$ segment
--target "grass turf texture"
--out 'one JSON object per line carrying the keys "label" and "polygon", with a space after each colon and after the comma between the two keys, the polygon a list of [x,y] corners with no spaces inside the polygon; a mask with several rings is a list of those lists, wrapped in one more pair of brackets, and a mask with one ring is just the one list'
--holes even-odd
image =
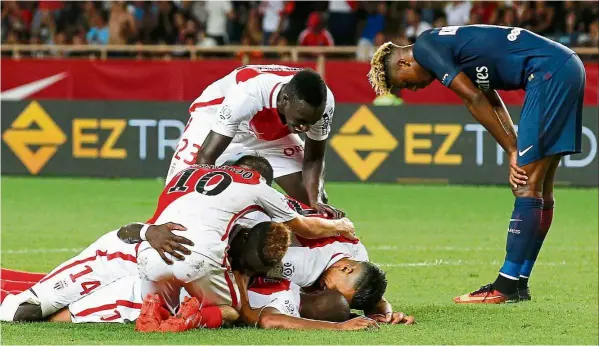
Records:
{"label": "grass turf texture", "polygon": [[[493,280],[504,256],[507,221],[512,209],[513,199],[508,187],[416,186],[349,184],[327,184],[332,203],[346,210],[355,223],[359,235],[368,248],[373,261],[381,264],[390,279],[386,296],[397,309],[414,315],[419,323],[413,326],[384,326],[378,331],[361,332],[269,331],[253,329],[197,330],[180,334],[142,334],[133,332],[133,325],[97,324],[80,325],[43,323],[31,324],[1,324],[1,343],[6,344],[341,344],[587,344],[597,344],[598,331],[598,189],[557,189],[554,222],[531,279],[533,302],[495,306],[473,306],[455,305],[451,300],[454,296],[471,291]],[[91,243],[101,235],[126,223],[145,220],[152,215],[162,183],[153,180],[49,179],[3,177],[2,182],[2,266],[14,269],[47,272]]]}

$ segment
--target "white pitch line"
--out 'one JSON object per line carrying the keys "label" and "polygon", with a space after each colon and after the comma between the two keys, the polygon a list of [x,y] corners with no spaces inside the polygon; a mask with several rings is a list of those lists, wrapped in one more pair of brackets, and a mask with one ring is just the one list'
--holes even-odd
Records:
{"label": "white pitch line", "polygon": [[82,248],[54,248],[46,249],[43,248],[39,249],[14,249],[0,250],[0,254],[24,254],[47,253],[59,253],[63,252],[74,253],[80,252],[84,249]]}
{"label": "white pitch line", "polygon": [[[454,251],[458,252],[462,251],[466,252],[471,251],[497,251],[498,249],[503,251],[504,246],[494,247],[464,247],[442,246],[405,246],[381,245],[379,246],[371,246],[367,247],[367,250],[376,251],[395,251],[399,250],[404,251]],[[598,247],[575,246],[571,247],[563,246],[547,246],[543,249],[570,251],[598,251]]]}
{"label": "white pitch line", "polygon": [[[374,263],[381,267],[423,267],[446,266],[479,266],[481,265],[498,266],[502,264],[502,262],[496,261],[485,262],[479,261],[455,260],[450,260],[437,259],[430,261],[417,262],[409,263]],[[560,262],[539,262],[535,264],[538,266],[562,266],[569,265],[565,260]],[[586,265],[588,262],[578,262],[573,265]]]}

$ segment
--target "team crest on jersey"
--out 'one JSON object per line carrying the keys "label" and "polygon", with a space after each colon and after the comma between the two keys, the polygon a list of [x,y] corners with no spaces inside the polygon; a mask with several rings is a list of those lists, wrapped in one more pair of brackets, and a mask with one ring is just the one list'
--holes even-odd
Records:
{"label": "team crest on jersey", "polygon": [[229,119],[231,116],[232,112],[230,107],[226,105],[222,107],[221,107],[218,113],[219,118],[224,121]]}
{"label": "team crest on jersey", "polygon": [[284,304],[286,308],[290,315],[293,315],[295,312],[295,307],[293,303],[289,300],[285,300]]}
{"label": "team crest on jersey", "polygon": [[280,263],[276,265],[267,273],[267,278],[264,279],[267,280],[269,279],[272,280],[282,280],[280,279],[290,280],[294,273],[294,266],[290,263]]}

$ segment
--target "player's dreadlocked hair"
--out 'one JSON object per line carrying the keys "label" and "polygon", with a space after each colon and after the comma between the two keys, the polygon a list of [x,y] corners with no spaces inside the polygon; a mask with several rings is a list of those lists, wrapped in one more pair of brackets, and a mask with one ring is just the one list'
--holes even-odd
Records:
{"label": "player's dreadlocked hair", "polygon": [[250,270],[259,270],[265,274],[269,270],[275,265],[280,262],[287,251],[290,244],[291,234],[288,228],[283,224],[271,222],[261,222],[250,228],[242,228],[234,232],[233,238],[229,245],[228,253],[232,269],[241,271]]}
{"label": "player's dreadlocked hair", "polygon": [[313,70],[309,69],[305,69],[295,74],[286,87],[289,91],[290,96],[294,96],[298,99],[304,101],[316,109],[326,102],[327,96],[327,88],[325,82],[319,74]]}
{"label": "player's dreadlocked hair", "polygon": [[369,262],[361,262],[362,268],[362,275],[357,280],[355,288],[356,292],[353,297],[350,305],[352,309],[365,310],[371,310],[382,298],[387,286],[386,274],[379,268],[375,265]]}
{"label": "player's dreadlocked hair", "polygon": [[371,67],[368,75],[369,81],[374,90],[377,95],[384,95],[390,93],[391,90],[391,86],[389,82],[389,72],[387,66],[392,52],[397,46],[391,42],[387,42],[379,47],[375,53],[371,61]]}
{"label": "player's dreadlocked hair", "polygon": [[258,155],[244,155],[236,161],[233,165],[238,167],[251,169],[257,171],[266,181],[269,186],[272,185],[274,173],[272,167],[266,158]]}

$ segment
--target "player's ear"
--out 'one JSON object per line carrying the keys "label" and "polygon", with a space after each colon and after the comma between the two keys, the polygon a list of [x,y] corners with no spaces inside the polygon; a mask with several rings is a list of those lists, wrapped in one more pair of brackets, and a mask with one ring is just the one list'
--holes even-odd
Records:
{"label": "player's ear", "polygon": [[397,66],[401,68],[402,67],[410,67],[411,65],[411,63],[405,59],[404,58],[400,58],[397,62]]}
{"label": "player's ear", "polygon": [[354,270],[355,269],[354,266],[348,263],[346,264],[344,264],[340,269],[340,270],[343,274],[347,275],[351,274]]}

